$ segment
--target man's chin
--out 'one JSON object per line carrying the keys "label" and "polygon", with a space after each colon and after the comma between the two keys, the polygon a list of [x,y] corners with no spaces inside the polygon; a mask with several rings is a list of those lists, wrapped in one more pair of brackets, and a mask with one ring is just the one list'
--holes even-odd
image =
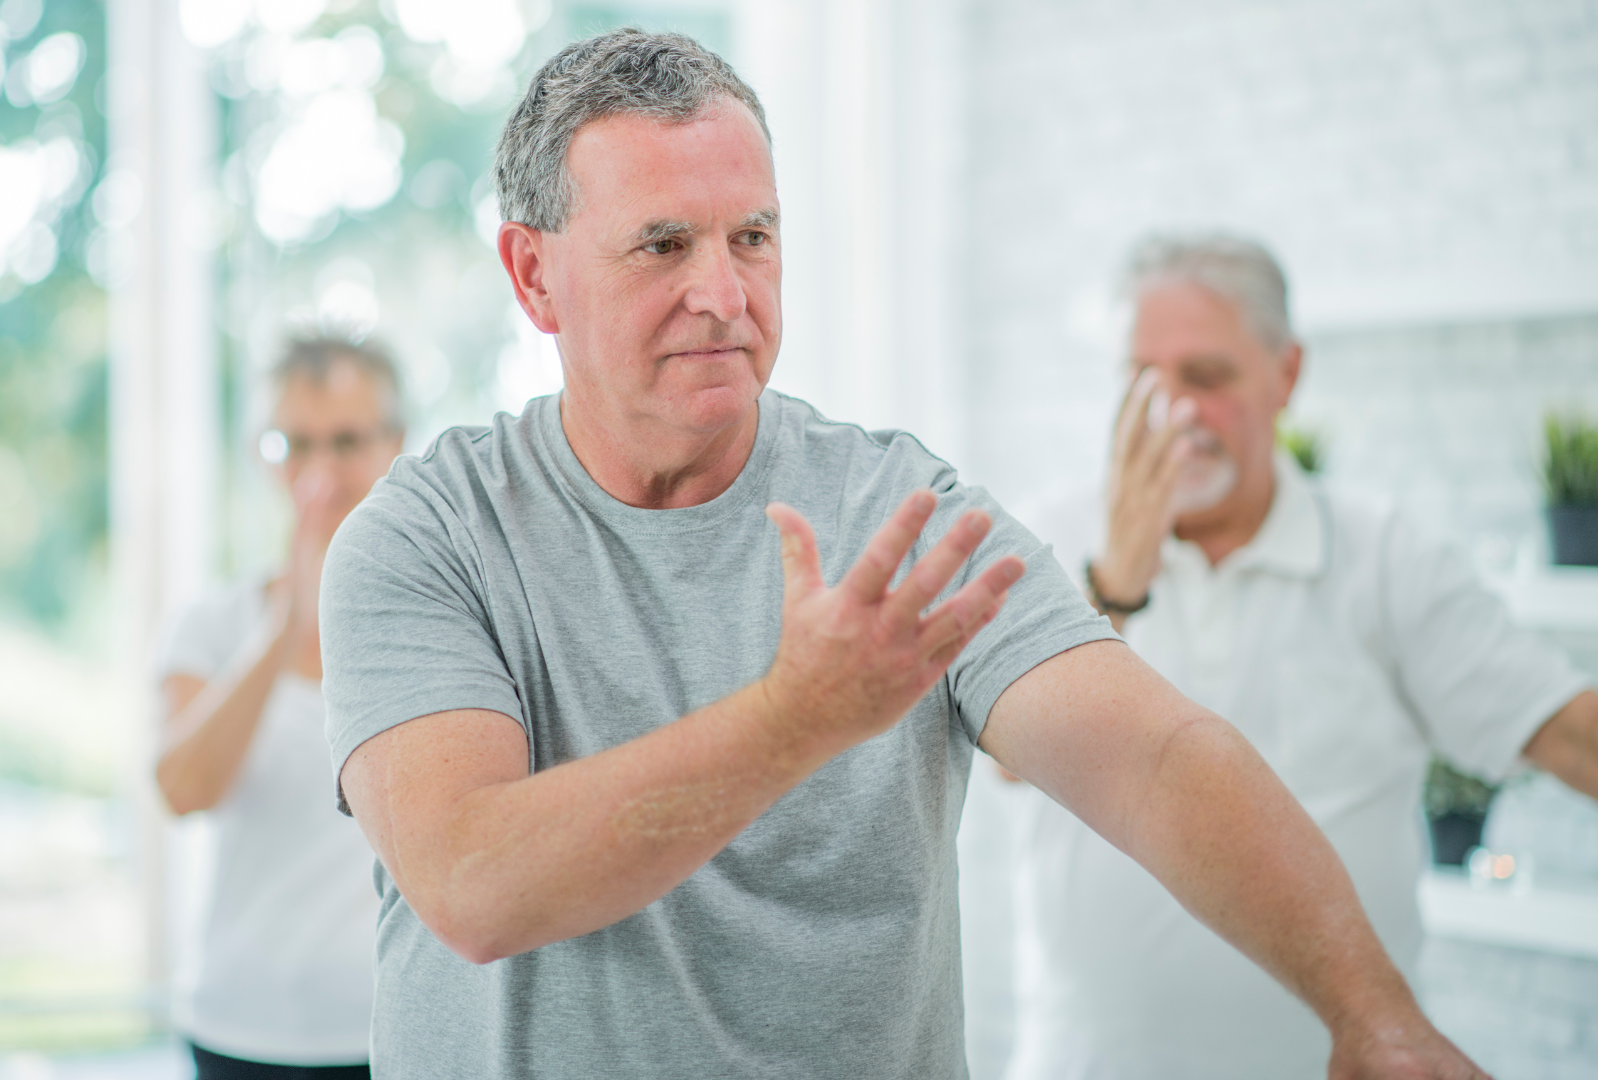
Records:
{"label": "man's chin", "polygon": [[752,380],[741,381],[734,383],[722,383],[689,389],[673,396],[673,411],[683,426],[702,431],[713,431],[734,425],[747,418],[763,388]]}
{"label": "man's chin", "polygon": [[1192,517],[1208,517],[1212,511],[1220,510],[1237,489],[1239,476],[1236,465],[1230,459],[1217,462],[1194,475],[1184,477],[1173,496],[1172,506],[1179,524]]}

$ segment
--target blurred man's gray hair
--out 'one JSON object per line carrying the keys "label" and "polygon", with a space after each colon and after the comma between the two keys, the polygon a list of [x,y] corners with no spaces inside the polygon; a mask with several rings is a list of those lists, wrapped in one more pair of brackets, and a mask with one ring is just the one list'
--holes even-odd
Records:
{"label": "blurred man's gray hair", "polygon": [[1287,280],[1278,262],[1263,245],[1245,238],[1224,234],[1152,235],[1135,246],[1126,268],[1122,285],[1133,303],[1146,290],[1168,284],[1197,284],[1236,304],[1254,336],[1274,352],[1286,349],[1295,339],[1290,317]]}
{"label": "blurred man's gray hair", "polygon": [[399,433],[405,430],[403,384],[399,368],[389,351],[377,342],[360,336],[323,333],[289,337],[283,350],[268,372],[273,409],[291,380],[304,379],[316,385],[326,385],[334,366],[347,363],[372,379],[383,395],[385,424],[389,431]]}
{"label": "blurred man's gray hair", "polygon": [[628,27],[568,45],[543,64],[503,130],[495,155],[495,178],[501,217],[546,232],[563,232],[574,210],[577,196],[565,161],[572,139],[584,125],[611,115],[639,115],[667,123],[684,123],[694,119],[719,100],[738,100],[753,113],[770,145],[764,110],[754,92],[724,60],[687,36],[671,33],[652,33]]}

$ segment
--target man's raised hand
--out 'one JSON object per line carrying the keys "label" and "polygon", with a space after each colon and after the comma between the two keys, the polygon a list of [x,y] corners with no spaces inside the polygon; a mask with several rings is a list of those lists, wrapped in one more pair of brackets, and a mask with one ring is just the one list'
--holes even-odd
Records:
{"label": "man's raised hand", "polygon": [[1147,369],[1132,382],[1117,418],[1109,479],[1106,531],[1102,551],[1094,563],[1094,576],[1104,598],[1130,605],[1146,594],[1160,567],[1160,545],[1174,525],[1173,498],[1180,471],[1186,459],[1187,444],[1182,437],[1195,412],[1191,399],[1180,399],[1172,405],[1165,423],[1158,431],[1151,430],[1148,417],[1156,388],[1155,371]]}
{"label": "man's raised hand", "polygon": [[835,753],[890,728],[933,686],[972,637],[996,615],[1010,588],[1024,573],[1024,563],[1016,556],[1002,557],[935,610],[926,610],[976,549],[992,525],[981,510],[965,513],[892,591],[888,586],[936,507],[936,496],[924,490],[911,494],[872,539],[859,560],[835,587],[826,587],[814,534],[802,514],[785,504],[771,503],[766,512],[781,532],[785,588],[782,632],[775,660],[763,682],[774,705],[811,735],[828,739]]}

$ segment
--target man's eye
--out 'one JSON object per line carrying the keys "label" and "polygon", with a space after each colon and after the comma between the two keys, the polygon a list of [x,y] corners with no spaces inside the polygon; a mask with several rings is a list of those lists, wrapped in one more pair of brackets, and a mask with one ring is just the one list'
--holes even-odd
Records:
{"label": "man's eye", "polygon": [[1216,389],[1225,385],[1232,381],[1230,372],[1220,371],[1201,370],[1187,373],[1185,380],[1189,386],[1203,390]]}
{"label": "man's eye", "polygon": [[644,245],[644,250],[650,253],[662,255],[671,253],[678,245],[678,241],[674,237],[650,242]]}
{"label": "man's eye", "polygon": [[766,243],[770,239],[767,234],[760,232],[748,232],[742,235],[742,242],[749,246],[760,246]]}

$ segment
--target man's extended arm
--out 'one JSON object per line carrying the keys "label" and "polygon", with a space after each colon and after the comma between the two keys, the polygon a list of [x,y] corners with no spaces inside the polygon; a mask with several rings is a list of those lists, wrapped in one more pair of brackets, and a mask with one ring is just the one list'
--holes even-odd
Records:
{"label": "man's extended arm", "polygon": [[1556,713],[1526,744],[1523,753],[1527,759],[1573,788],[1598,799],[1598,692],[1590,689],[1580,693]]}
{"label": "man's extended arm", "polygon": [[922,615],[985,536],[990,522],[981,512],[967,513],[891,593],[887,587],[937,504],[930,492],[919,492],[895,513],[837,587],[824,587],[814,535],[795,510],[775,503],[768,511],[781,530],[785,587],[782,636],[770,673],[754,684],[632,742],[528,776],[527,744],[521,725],[497,712],[467,711],[435,714],[393,727],[359,746],[342,769],[342,785],[356,819],[419,918],[450,948],[473,962],[486,962],[599,929],[640,910],[687,878],[787,791],[836,754],[890,727],[935,684],[964,645],[995,615],[1024,566],[1014,556],[999,559],[942,606]]}
{"label": "man's extended arm", "polygon": [[1046,661],[1011,685],[992,709],[980,744],[1003,765],[1053,797],[1157,877],[1189,911],[1249,956],[1315,1009],[1334,1036],[1333,1077],[1398,1076],[1480,1078],[1481,1074],[1429,1025],[1372,931],[1338,856],[1304,811],[1244,738],[1227,722],[1187,700],[1122,644],[1108,641],[1084,645]]}

